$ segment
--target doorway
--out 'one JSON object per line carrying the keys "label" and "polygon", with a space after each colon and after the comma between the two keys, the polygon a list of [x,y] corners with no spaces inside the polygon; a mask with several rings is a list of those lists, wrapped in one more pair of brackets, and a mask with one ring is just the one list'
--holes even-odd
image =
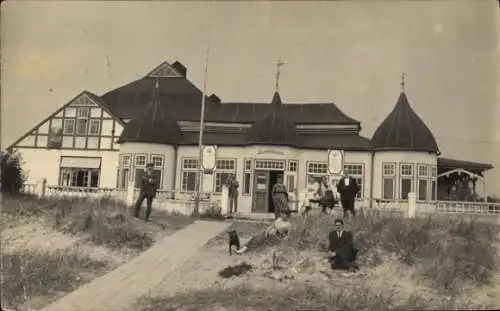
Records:
{"label": "doorway", "polygon": [[281,177],[282,182],[284,174],[283,171],[275,170],[263,171],[265,170],[259,170],[255,171],[254,180],[254,188],[252,210],[253,213],[274,213],[275,209],[273,200],[272,199],[272,191],[273,187]]}

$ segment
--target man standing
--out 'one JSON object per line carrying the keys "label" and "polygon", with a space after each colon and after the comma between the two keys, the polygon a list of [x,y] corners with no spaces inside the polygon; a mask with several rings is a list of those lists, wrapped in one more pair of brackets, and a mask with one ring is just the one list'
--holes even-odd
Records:
{"label": "man standing", "polygon": [[344,174],[342,179],[338,182],[337,187],[337,191],[340,195],[341,204],[344,212],[344,217],[348,217],[348,211],[350,211],[353,217],[355,215],[355,211],[354,207],[356,196],[360,189],[355,179],[350,176],[346,173]]}
{"label": "man standing", "polygon": [[332,269],[342,269],[346,270],[349,269],[356,268],[355,263],[356,258],[358,250],[354,246],[353,240],[353,236],[352,232],[343,230],[344,221],[338,218],[335,222],[335,230],[330,232],[328,237],[329,243],[329,260],[331,264]]}
{"label": "man standing", "polygon": [[237,213],[238,201],[238,192],[239,184],[236,178],[235,174],[231,174],[227,180],[226,185],[228,188],[229,206],[228,215],[231,216],[233,211],[233,206],[234,208],[234,212]]}
{"label": "man standing", "polygon": [[155,178],[152,174],[153,170],[153,164],[149,162],[146,166],[146,170],[141,179],[140,189],[140,193],[135,205],[135,211],[134,216],[138,218],[143,201],[146,199],[147,203],[147,207],[145,217],[145,221],[148,221],[152,211],[152,207],[153,199],[156,195],[157,187],[157,182]]}

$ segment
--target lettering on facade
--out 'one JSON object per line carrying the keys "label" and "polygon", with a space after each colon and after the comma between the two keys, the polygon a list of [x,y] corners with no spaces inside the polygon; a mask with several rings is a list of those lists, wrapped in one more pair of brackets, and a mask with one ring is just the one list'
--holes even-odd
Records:
{"label": "lettering on facade", "polygon": [[280,155],[284,155],[284,153],[280,151],[271,149],[259,149],[256,154],[257,155],[267,154]]}

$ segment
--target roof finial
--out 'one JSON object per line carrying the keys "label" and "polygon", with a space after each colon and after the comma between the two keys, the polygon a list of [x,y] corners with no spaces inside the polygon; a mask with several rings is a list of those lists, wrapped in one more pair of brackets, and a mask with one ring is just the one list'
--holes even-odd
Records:
{"label": "roof finial", "polygon": [[406,74],[403,72],[401,75],[401,86],[402,92],[405,92],[405,83],[406,85],[405,80]]}
{"label": "roof finial", "polygon": [[278,58],[277,67],[276,80],[275,91],[278,92],[279,90],[279,85],[280,71],[280,67],[284,65],[285,64],[281,59],[281,57]]}

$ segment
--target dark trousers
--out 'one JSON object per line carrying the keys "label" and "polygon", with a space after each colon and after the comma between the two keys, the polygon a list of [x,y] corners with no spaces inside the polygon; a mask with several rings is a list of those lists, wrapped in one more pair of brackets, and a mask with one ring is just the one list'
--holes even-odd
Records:
{"label": "dark trousers", "polygon": [[139,217],[139,215],[142,203],[146,198],[147,204],[145,219],[147,221],[148,221],[152,211],[152,204],[154,196],[144,191],[141,191],[135,205],[135,211],[134,215],[135,217]]}
{"label": "dark trousers", "polygon": [[356,248],[353,248],[343,247],[336,250],[336,255],[332,257],[330,257],[330,261],[332,269],[344,269],[346,270],[351,268],[355,268],[355,263],[358,251]]}
{"label": "dark trousers", "polygon": [[233,206],[235,214],[237,212],[238,202],[238,196],[236,195],[231,196],[230,194],[229,199],[229,214],[232,214],[233,210]]}
{"label": "dark trousers", "polygon": [[341,202],[343,210],[344,216],[345,217],[347,217],[349,211],[354,217],[356,214],[354,207],[354,204],[355,200],[353,199],[342,199]]}

